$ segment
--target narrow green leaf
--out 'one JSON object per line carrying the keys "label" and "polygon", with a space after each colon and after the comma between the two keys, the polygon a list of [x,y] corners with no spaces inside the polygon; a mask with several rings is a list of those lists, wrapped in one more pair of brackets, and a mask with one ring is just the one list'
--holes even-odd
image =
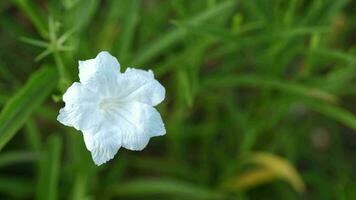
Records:
{"label": "narrow green leaf", "polygon": [[118,54],[120,59],[121,59],[125,62],[128,56],[130,56],[131,46],[133,41],[134,33],[137,24],[139,19],[139,1],[137,0],[130,0],[129,3],[127,10],[127,15],[125,15],[125,21],[123,25],[123,30],[121,34],[120,35],[119,42],[120,40],[119,54]]}
{"label": "narrow green leaf", "polygon": [[178,93],[180,98],[187,106],[191,107],[193,103],[193,94],[191,81],[190,81],[186,70],[182,69],[179,69],[177,72],[177,90],[180,92]]}
{"label": "narrow green leaf", "polygon": [[[9,67],[0,61],[0,77],[4,80],[8,82],[10,82],[16,86],[20,85],[19,84],[18,77],[14,76],[14,75],[9,69]],[[2,97],[4,97],[8,98],[8,94],[4,94],[9,92],[2,91],[0,95]]]}
{"label": "narrow green leaf", "polygon": [[87,185],[89,177],[88,178],[89,174],[88,173],[78,172],[78,173],[74,178],[73,189],[70,200],[78,200],[85,199],[87,194]]}
{"label": "narrow green leaf", "polygon": [[49,43],[44,41],[30,38],[26,37],[21,37],[20,40],[21,41],[28,44],[35,46],[46,48],[49,46]]}
{"label": "narrow green leaf", "polygon": [[6,95],[4,95],[0,94],[0,105],[4,104],[7,100],[8,99]]}
{"label": "narrow green leaf", "polygon": [[40,133],[36,124],[34,120],[30,119],[28,119],[25,125],[25,133],[29,144],[33,151],[38,152],[40,151],[41,147],[41,142]]}
{"label": "narrow green leaf", "polygon": [[72,166],[74,167],[71,173],[71,177],[73,177],[73,181],[72,181],[70,194],[68,194],[68,199],[75,200],[81,200],[86,198],[89,192],[90,178],[94,173],[97,167],[93,162],[91,156],[88,152],[82,139],[82,135],[77,133],[74,129],[68,131],[67,137],[66,139],[69,143],[67,148],[68,154],[68,159],[71,160]]}
{"label": "narrow green leaf", "polygon": [[312,109],[317,111],[340,122],[349,127],[356,130],[356,117],[351,113],[341,108],[332,104],[337,104],[339,101],[337,97],[332,94],[317,88],[308,87],[297,83],[289,82],[284,81],[275,79],[271,79],[264,77],[252,75],[240,75],[238,76],[232,76],[216,77],[205,79],[202,84],[203,86],[216,87],[225,87],[248,86],[259,87],[269,89],[276,89],[288,93],[310,98],[312,99],[303,101],[303,102]]}
{"label": "narrow green leaf", "polygon": [[38,159],[38,155],[34,153],[28,152],[23,152],[17,151],[15,152],[6,152],[1,154],[0,157],[0,167],[8,166],[9,165],[21,163],[26,162],[34,161]]}
{"label": "narrow green leaf", "polygon": [[306,86],[298,83],[290,82],[283,80],[279,80],[277,79],[254,75],[236,75],[234,76],[226,76],[220,77],[216,76],[211,78],[207,78],[203,81],[202,85],[213,87],[234,87],[242,85],[245,86],[249,86],[265,88],[275,89],[292,94],[301,95],[301,96],[310,97],[331,103],[338,103],[338,98],[334,95],[320,89]]}
{"label": "narrow green leaf", "polygon": [[195,24],[181,22],[177,21],[175,21],[171,22],[179,28],[190,32],[195,33],[199,35],[205,35],[220,39],[231,41],[236,41],[237,38],[235,38],[233,33],[232,32],[228,30],[224,30],[224,28],[218,27],[212,25],[208,25],[203,23]]}
{"label": "narrow green leaf", "polygon": [[41,36],[46,38],[48,36],[47,27],[47,23],[42,13],[41,13],[39,8],[33,1],[29,0],[10,0],[23,11],[25,12],[33,24],[41,35]]}
{"label": "narrow green leaf", "polygon": [[[147,158],[141,157],[137,157],[139,158],[134,158],[131,162],[132,167],[136,168],[145,172],[153,173],[158,172],[162,175],[173,175],[177,177],[184,177],[186,181],[187,180],[197,180],[197,175],[194,170],[190,167],[176,161],[173,161],[160,158],[146,157]],[[120,164],[122,164],[121,161]]]}
{"label": "narrow green leaf", "polygon": [[181,52],[182,53],[172,55],[172,56],[165,60],[165,62],[159,64],[155,67],[154,72],[156,77],[161,77],[163,76],[170,71],[179,67],[180,67],[181,62],[195,53],[199,52],[203,52],[204,53],[213,43],[214,45],[214,41],[209,39],[202,42],[201,41],[197,41],[193,42],[191,48],[187,48],[186,50]]}
{"label": "narrow green leaf", "polygon": [[350,112],[340,107],[334,106],[329,104],[317,102],[305,102],[308,107],[314,110],[338,121],[348,127],[354,129],[352,130],[356,130],[356,116],[354,115]]}
{"label": "narrow green leaf", "polygon": [[22,126],[30,115],[36,108],[40,106],[50,93],[57,85],[57,75],[56,70],[47,67],[43,67],[32,75],[28,81],[6,104],[0,114],[0,150],[6,145]]}
{"label": "narrow green leaf", "polygon": [[75,27],[79,32],[86,28],[94,16],[96,11],[100,5],[100,1],[98,0],[81,0],[75,2],[75,5],[68,7],[64,16],[62,16],[66,26],[71,28]]}
{"label": "narrow green leaf", "polygon": [[2,175],[0,179],[0,192],[3,200],[4,195],[11,197],[13,197],[9,199],[28,199],[32,193],[33,191],[31,187],[28,187],[33,183],[32,180],[16,177],[10,177]]}
{"label": "narrow green leaf", "polygon": [[[58,114],[57,110],[54,109],[47,105],[44,105],[40,107],[40,110],[39,108],[34,111],[34,114],[39,117],[42,118],[47,119],[49,120],[54,119],[56,118]],[[53,95],[52,98],[53,100]]]}
{"label": "narrow green leaf", "polygon": [[[138,54],[137,59],[136,59],[134,64],[136,65],[140,65],[146,62],[147,62],[157,56],[165,49],[174,44],[180,40],[184,38],[184,37],[187,33],[187,31],[183,29],[175,29],[157,38],[157,40],[153,42],[153,43]],[[190,22],[191,23],[200,23],[205,21],[219,14],[225,13],[224,12],[228,9],[229,9],[233,8],[236,3],[235,1],[226,1],[218,5],[203,12],[195,17],[185,20]]]}
{"label": "narrow green leaf", "polygon": [[319,48],[311,50],[311,54],[312,53],[324,56],[328,58],[332,58],[341,60],[346,62],[355,63],[356,63],[356,56],[349,53],[340,51],[334,49],[330,49]]}
{"label": "narrow green leaf", "polygon": [[42,157],[40,164],[38,188],[37,189],[37,200],[53,200],[58,199],[57,195],[58,187],[58,182],[60,166],[61,150],[61,138],[57,135],[52,135],[48,138],[47,147],[43,152]]}
{"label": "narrow green leaf", "polygon": [[144,197],[158,195],[168,195],[177,196],[194,199],[221,199],[225,196],[217,192],[198,186],[188,183],[180,181],[175,180],[157,179],[142,179],[138,180],[134,180],[124,183],[112,186],[110,191],[114,196],[127,197],[125,198],[134,197]]}

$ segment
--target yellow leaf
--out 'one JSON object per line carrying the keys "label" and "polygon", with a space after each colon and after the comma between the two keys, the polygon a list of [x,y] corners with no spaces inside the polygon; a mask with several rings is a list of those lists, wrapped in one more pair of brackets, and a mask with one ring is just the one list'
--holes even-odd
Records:
{"label": "yellow leaf", "polygon": [[287,181],[293,186],[295,190],[299,192],[303,192],[305,190],[305,186],[303,181],[302,179],[296,170],[291,163],[287,160],[281,157],[268,153],[255,153],[250,156],[249,161],[250,162],[258,164],[274,172],[276,176],[283,179]]}
{"label": "yellow leaf", "polygon": [[287,160],[281,157],[268,153],[254,153],[249,155],[247,161],[249,163],[253,163],[259,166],[256,168],[250,169],[227,182],[223,184],[223,188],[230,190],[235,190],[233,189],[242,190],[246,190],[257,186],[261,184],[267,183],[278,179],[282,179],[290,183],[294,189],[298,192],[304,192],[305,188],[304,182],[296,170],[291,163]]}
{"label": "yellow leaf", "polygon": [[227,184],[226,183],[225,188],[233,189],[236,188],[239,190],[247,190],[261,184],[269,182],[274,180],[278,178],[274,172],[272,170],[264,168],[260,168],[256,169],[253,169],[246,172],[242,174],[236,179],[231,181]]}

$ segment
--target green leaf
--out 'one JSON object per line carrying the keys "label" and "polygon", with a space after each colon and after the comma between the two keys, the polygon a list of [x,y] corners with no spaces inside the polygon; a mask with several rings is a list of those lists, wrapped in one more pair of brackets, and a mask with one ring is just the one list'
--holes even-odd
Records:
{"label": "green leaf", "polygon": [[64,16],[60,16],[63,17],[64,24],[68,26],[66,27],[71,27],[71,28],[75,27],[79,32],[85,29],[89,24],[93,18],[97,9],[99,8],[100,2],[99,0],[79,0],[81,1],[77,1],[73,7],[68,7]]}
{"label": "green leaf", "polygon": [[238,76],[228,76],[220,77],[216,76],[212,78],[206,78],[203,82],[202,86],[215,87],[224,87],[249,86],[258,87],[268,89],[274,89],[282,91],[291,94],[298,95],[302,97],[307,97],[311,99],[307,100],[302,98],[304,104],[316,111],[336,120],[353,129],[356,130],[356,117],[351,113],[344,109],[332,104],[336,104],[340,101],[336,96],[320,89],[309,86],[305,86],[299,83],[283,81],[284,80],[272,79],[267,77],[252,75],[240,75]]}
{"label": "green leaf", "polygon": [[46,67],[44,67],[34,73],[27,82],[6,104],[0,114],[0,150],[5,146],[23,125],[26,121],[32,112],[42,104],[49,95],[52,90],[56,87],[57,83],[57,75],[56,70]]}
{"label": "green leaf", "polygon": [[242,85],[247,86],[258,87],[268,89],[275,89],[291,94],[299,95],[316,99],[324,101],[330,103],[336,103],[340,100],[334,95],[325,91],[309,86],[305,86],[299,83],[294,82],[290,82],[283,80],[279,80],[275,78],[271,78],[263,76],[255,75],[244,75],[233,75],[220,77],[216,76],[210,78],[206,78],[201,85],[212,87],[234,87]]}
{"label": "green leaf", "polygon": [[311,54],[312,53],[319,55],[325,56],[325,57],[330,59],[331,58],[337,59],[343,61],[352,63],[356,63],[356,56],[346,52],[339,51],[334,49],[318,48],[316,49],[311,50]]}
{"label": "green leaf", "polygon": [[224,28],[213,26],[214,25],[209,25],[202,23],[197,23],[193,24],[176,21],[171,22],[179,28],[185,30],[189,32],[195,33],[198,35],[205,35],[210,36],[214,38],[223,39],[221,40],[235,41],[236,43],[237,38],[231,31],[223,29]]}
{"label": "green leaf", "polygon": [[12,177],[2,175],[0,179],[0,192],[3,198],[5,196],[4,195],[12,197],[13,198],[5,198],[8,199],[28,199],[32,193],[33,191],[31,187],[29,187],[33,184],[32,180],[28,179],[20,178],[16,176],[10,176]]}
{"label": "green leaf", "polygon": [[21,151],[22,152],[18,151],[14,152],[10,152],[2,153],[0,156],[0,167],[8,166],[9,165],[18,164],[18,163],[34,161],[38,159],[38,155],[34,153]]}
{"label": "green leaf", "polygon": [[40,163],[38,188],[37,189],[37,200],[53,200],[58,199],[57,196],[58,187],[59,173],[60,162],[61,152],[61,138],[57,135],[51,135],[48,139],[47,146],[46,150],[43,151],[42,158]]}
{"label": "green leaf", "polygon": [[[179,28],[180,29],[175,29],[163,35],[158,37],[157,40],[147,47],[141,52],[138,55],[134,64],[139,65],[140,65],[149,61],[160,54],[161,52],[170,46],[174,44],[180,40],[183,39],[187,32],[186,30]],[[190,22],[191,23],[200,23],[212,18],[217,15],[224,13],[228,9],[229,9],[233,8],[236,3],[235,1],[226,1],[214,7],[203,12],[195,17],[185,20]]]}
{"label": "green leaf", "polygon": [[42,145],[41,142],[40,133],[37,125],[33,119],[28,119],[25,125],[25,132],[27,141],[33,151],[38,152],[40,151]]}
{"label": "green leaf", "polygon": [[46,38],[48,35],[47,27],[47,23],[44,17],[39,8],[33,1],[29,0],[11,0],[14,4],[20,8],[23,12],[25,12],[42,37]]}
{"label": "green leaf", "polygon": [[46,48],[49,46],[49,43],[44,41],[30,38],[26,37],[21,37],[20,40],[25,43],[35,46]]}
{"label": "green leaf", "polygon": [[124,64],[126,61],[128,56],[130,56],[131,47],[133,40],[135,30],[138,23],[139,17],[139,1],[137,0],[130,0],[129,3],[127,10],[127,15],[125,15],[125,20],[123,26],[123,30],[121,34],[120,35],[119,42],[120,40],[119,47],[119,58],[123,60]]}
{"label": "green leaf", "polygon": [[178,70],[177,75],[177,91],[179,91],[179,96],[182,101],[183,102],[190,107],[192,106],[193,102],[193,97],[191,89],[192,89],[187,73],[185,70]]}
{"label": "green leaf", "polygon": [[313,110],[314,110],[336,120],[348,127],[354,129],[352,130],[356,130],[356,116],[354,115],[350,112],[340,107],[330,105],[325,103],[315,102],[309,101],[311,102],[305,102],[307,106]]}
{"label": "green leaf", "polygon": [[137,180],[134,180],[124,183],[116,185],[110,188],[110,192],[112,192],[114,196],[127,197],[125,198],[134,197],[144,197],[158,195],[171,195],[176,197],[178,196],[193,199],[223,199],[224,195],[214,191],[198,186],[189,183],[176,180],[158,179],[141,179]]}

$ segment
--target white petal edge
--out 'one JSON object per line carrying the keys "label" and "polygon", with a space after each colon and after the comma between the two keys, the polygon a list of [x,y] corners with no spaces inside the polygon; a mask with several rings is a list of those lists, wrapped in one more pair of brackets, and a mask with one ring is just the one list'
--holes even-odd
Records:
{"label": "white petal edge", "polygon": [[97,112],[96,107],[98,99],[95,94],[88,90],[79,83],[75,82],[69,87],[63,96],[63,100],[65,103],[65,107],[60,109],[57,119],[59,122],[67,126],[71,126],[78,130],[85,130],[90,129],[97,125],[99,121],[95,114]]}
{"label": "white petal edge", "polygon": [[121,146],[121,135],[116,133],[117,132],[113,131],[104,130],[102,131],[94,134],[86,132],[83,132],[83,135],[86,147],[91,152],[92,158],[95,164],[99,166],[114,158]]}
{"label": "white petal edge", "polygon": [[[136,151],[140,151],[144,149],[148,144],[151,137],[161,136],[166,134],[165,126],[160,115],[156,109],[148,105],[139,103],[132,104],[134,112],[133,115],[137,114],[137,116],[132,116],[131,114],[132,123],[136,125],[136,129],[131,129],[131,131],[122,131],[122,146],[127,149]],[[128,114],[125,116],[129,116]]]}
{"label": "white petal edge", "polygon": [[138,69],[128,68],[125,72],[119,76],[118,83],[119,85],[123,85],[126,87],[119,92],[121,92],[120,96],[123,96],[126,101],[135,101],[147,104],[152,106],[156,106],[164,100],[165,96],[165,89],[156,79],[155,81],[153,73],[151,70],[147,71]]}
{"label": "white petal edge", "polygon": [[92,90],[95,92],[109,92],[110,89],[116,82],[117,77],[119,73],[120,67],[118,60],[107,52],[102,50],[96,57],[96,58],[83,61],[79,61],[79,76],[80,82],[86,86],[87,88]]}

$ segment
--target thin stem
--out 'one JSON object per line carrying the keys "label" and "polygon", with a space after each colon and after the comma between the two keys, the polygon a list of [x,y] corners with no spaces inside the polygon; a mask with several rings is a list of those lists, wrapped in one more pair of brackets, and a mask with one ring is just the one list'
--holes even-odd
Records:
{"label": "thin stem", "polygon": [[59,90],[60,88],[61,92],[64,92],[67,87],[69,86],[69,82],[68,75],[65,68],[64,64],[59,52],[55,49],[53,52],[54,59],[60,76],[59,83]]}

